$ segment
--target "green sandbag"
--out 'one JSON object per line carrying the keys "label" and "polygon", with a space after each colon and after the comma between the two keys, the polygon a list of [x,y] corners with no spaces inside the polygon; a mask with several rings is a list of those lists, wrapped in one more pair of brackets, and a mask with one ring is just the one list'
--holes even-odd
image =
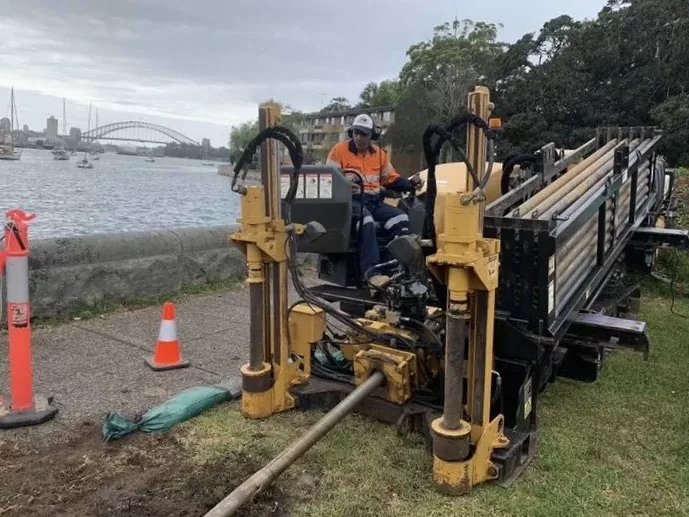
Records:
{"label": "green sandbag", "polygon": [[231,390],[219,387],[202,386],[192,388],[182,391],[159,406],[153,408],[132,422],[117,413],[107,413],[103,428],[103,434],[106,441],[116,439],[138,430],[148,433],[166,431],[176,424],[195,416],[213,405],[232,398]]}

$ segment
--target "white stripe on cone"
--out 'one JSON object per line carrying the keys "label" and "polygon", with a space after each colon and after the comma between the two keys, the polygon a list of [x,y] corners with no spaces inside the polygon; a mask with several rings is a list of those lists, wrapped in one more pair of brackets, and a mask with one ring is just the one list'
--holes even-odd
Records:
{"label": "white stripe on cone", "polygon": [[158,338],[159,341],[165,341],[169,342],[177,340],[176,320],[162,320],[161,323]]}

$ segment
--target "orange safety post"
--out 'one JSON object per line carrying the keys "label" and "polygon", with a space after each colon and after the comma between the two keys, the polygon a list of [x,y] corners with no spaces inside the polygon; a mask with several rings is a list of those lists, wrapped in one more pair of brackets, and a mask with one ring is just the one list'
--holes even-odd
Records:
{"label": "orange safety post", "polygon": [[28,222],[35,218],[35,214],[27,215],[22,209],[9,210],[5,215],[7,220],[4,230],[4,249],[0,250],[0,274],[5,273],[6,283],[10,381],[10,402],[9,407],[4,400],[0,398],[0,428],[11,428],[38,424],[53,418],[57,412],[57,408],[52,405],[52,400],[33,393],[31,341],[31,309],[29,293],[28,260],[29,255]]}

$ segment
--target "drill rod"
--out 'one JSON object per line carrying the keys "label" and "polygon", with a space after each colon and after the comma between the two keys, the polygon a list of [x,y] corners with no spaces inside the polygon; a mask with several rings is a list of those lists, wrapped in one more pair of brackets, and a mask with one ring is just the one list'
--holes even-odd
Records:
{"label": "drill rod", "polygon": [[445,367],[443,423],[443,427],[448,430],[460,430],[463,414],[464,357],[468,332],[468,318],[458,305],[452,304],[448,310],[445,352]]}
{"label": "drill rod", "polygon": [[263,468],[254,474],[207,513],[203,517],[228,517],[232,515],[245,503],[263,488],[267,486],[279,476],[358,405],[362,400],[382,384],[385,378],[382,372],[376,371],[364,382],[355,389],[336,406],[331,410],[305,434],[281,453]]}

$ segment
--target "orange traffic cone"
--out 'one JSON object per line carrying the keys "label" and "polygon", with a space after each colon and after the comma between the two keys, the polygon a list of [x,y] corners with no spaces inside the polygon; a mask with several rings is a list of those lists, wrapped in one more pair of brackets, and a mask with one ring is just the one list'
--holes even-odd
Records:
{"label": "orange traffic cone", "polygon": [[163,307],[163,313],[158,338],[156,342],[153,357],[144,359],[146,363],[152,370],[159,371],[188,367],[190,362],[183,360],[181,353],[181,343],[177,336],[177,332],[175,314],[175,308],[174,304],[170,302],[166,302]]}

